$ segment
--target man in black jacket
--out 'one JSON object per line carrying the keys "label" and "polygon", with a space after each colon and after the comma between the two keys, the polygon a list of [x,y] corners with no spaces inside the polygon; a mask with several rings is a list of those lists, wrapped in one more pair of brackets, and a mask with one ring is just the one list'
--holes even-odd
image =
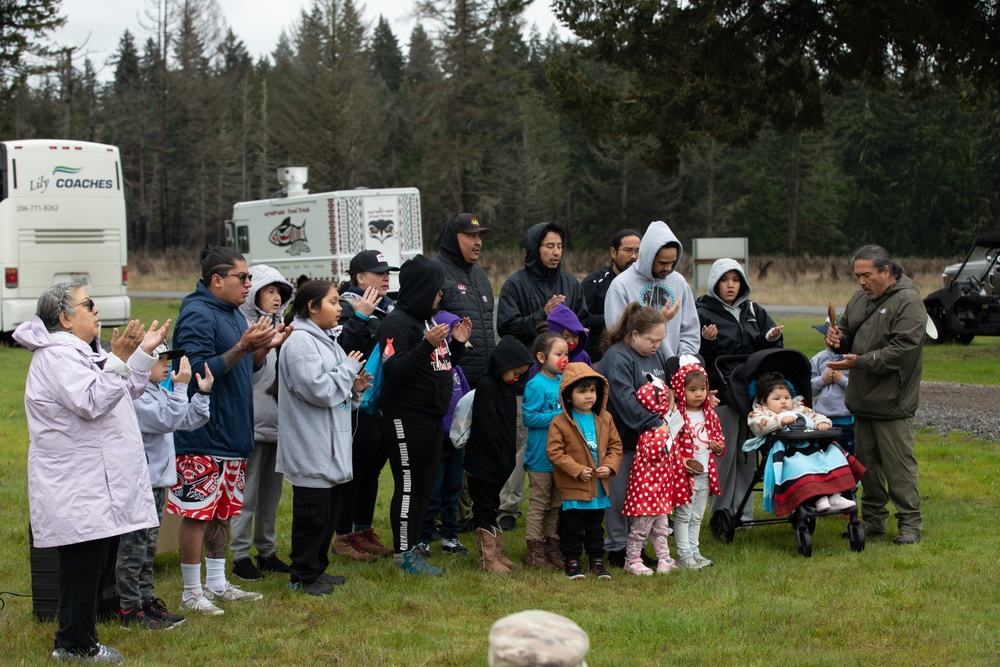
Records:
{"label": "man in black jacket", "polygon": [[471,320],[473,328],[470,344],[463,357],[462,368],[470,387],[474,389],[487,372],[487,366],[496,343],[493,324],[494,298],[491,284],[484,270],[476,265],[482,248],[482,236],[492,230],[482,226],[474,215],[467,213],[453,213],[446,222],[439,237],[440,252],[433,260],[441,266],[447,279],[455,285],[444,290],[440,305],[440,309]]}
{"label": "man in black jacket", "polygon": [[[500,336],[514,335],[530,350],[536,336],[536,327],[547,320],[548,316],[556,306],[563,304],[574,312],[585,327],[589,327],[590,317],[579,281],[572,275],[560,268],[566,236],[565,229],[557,223],[543,222],[530,227],[524,236],[525,258],[524,267],[510,276],[501,288],[498,307],[497,331]],[[523,463],[525,436],[519,431],[516,468],[501,493],[500,527],[505,530],[512,529],[521,513],[520,506],[523,499],[524,479]],[[519,398],[527,378],[523,378],[516,387]]]}
{"label": "man in black jacket", "polygon": [[609,287],[614,278],[634,263],[638,258],[641,236],[635,229],[622,229],[615,233],[610,242],[610,254],[612,263],[587,275],[581,283],[587,307],[591,317],[587,352],[593,362],[599,361],[603,355],[600,349],[600,345],[606,326],[604,315],[604,301]]}

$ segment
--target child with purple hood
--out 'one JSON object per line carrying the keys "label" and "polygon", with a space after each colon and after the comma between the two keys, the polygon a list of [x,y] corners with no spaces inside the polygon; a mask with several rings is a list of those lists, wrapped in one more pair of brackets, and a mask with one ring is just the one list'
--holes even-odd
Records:
{"label": "child with purple hood", "polygon": [[[593,368],[593,364],[587,350],[589,339],[589,333],[584,327],[575,313],[567,306],[560,304],[554,308],[547,318],[547,329],[563,337],[567,342],[569,350],[568,359],[570,363],[584,363]],[[536,359],[528,374],[529,381],[540,369],[540,365]]]}
{"label": "child with purple hood", "polygon": [[[458,540],[460,525],[458,520],[459,502],[464,480],[464,449],[455,448],[450,440],[449,435],[455,409],[460,398],[470,391],[470,387],[461,368],[456,364],[452,369],[454,384],[450,406],[444,417],[444,441],[436,480],[430,497],[417,548],[423,550],[425,558],[429,554],[430,546],[435,530],[435,517],[440,514],[441,520],[440,532],[442,552],[456,555],[468,555],[468,550]],[[446,324],[452,327],[462,318],[440,309],[433,317],[438,324]],[[450,340],[450,333],[446,338]]]}

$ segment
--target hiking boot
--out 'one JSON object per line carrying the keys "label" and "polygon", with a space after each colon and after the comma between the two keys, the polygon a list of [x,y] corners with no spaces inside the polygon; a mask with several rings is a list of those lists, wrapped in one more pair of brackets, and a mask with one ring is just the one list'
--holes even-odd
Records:
{"label": "hiking boot", "polygon": [[454,555],[459,555],[464,556],[469,554],[469,550],[461,544],[457,538],[442,538],[441,541],[442,551]]}
{"label": "hiking boot", "polygon": [[604,579],[608,580],[611,579],[611,574],[605,567],[603,559],[599,558],[595,558],[589,561],[589,568],[591,572],[596,575],[599,580]]}
{"label": "hiking boot", "polygon": [[330,594],[334,591],[334,587],[318,580],[304,585],[300,582],[289,582],[289,588],[295,591],[299,591],[308,595],[319,596]]}
{"label": "hiking boot", "polygon": [[331,575],[324,572],[318,576],[318,581],[332,586],[338,586],[346,584],[346,578],[339,575]]}
{"label": "hiking boot", "polygon": [[641,559],[640,559],[626,561],[623,569],[627,572],[641,576],[650,576],[655,572],[642,563]]}
{"label": "hiking boot", "polygon": [[163,630],[172,628],[174,624],[162,619],[148,616],[144,613],[141,604],[127,610],[122,608],[118,613],[121,625],[124,628],[138,627],[149,630]]}
{"label": "hiking boot", "polygon": [[397,568],[407,574],[429,576],[443,576],[444,569],[428,564],[415,547],[407,551],[393,555],[393,561]]}
{"label": "hiking boot", "polygon": [[205,598],[210,601],[214,600],[231,601],[256,601],[263,598],[263,594],[258,592],[244,591],[228,582],[225,590],[221,592],[215,592],[206,586],[203,590]]}
{"label": "hiking boot", "polygon": [[123,657],[116,649],[99,644],[98,643],[96,648],[92,654],[73,653],[62,647],[56,647],[51,656],[60,662],[74,662],[82,664],[118,664],[123,661]]}
{"label": "hiking boot", "polygon": [[916,544],[920,541],[920,537],[919,533],[908,531],[901,531],[892,541],[892,543],[898,545],[909,545]]}
{"label": "hiking boot", "polygon": [[244,581],[258,581],[263,578],[262,574],[253,563],[249,557],[244,557],[233,561],[232,573],[235,577]]}
{"label": "hiking boot", "polygon": [[606,565],[611,567],[624,568],[626,561],[626,556],[625,549],[608,551],[605,561]]}
{"label": "hiking boot", "polygon": [[506,515],[499,518],[497,525],[504,531],[511,531],[516,527],[517,519],[516,517],[510,515]]}
{"label": "hiking boot", "polygon": [[[275,553],[265,557],[257,556],[257,567],[260,572],[271,572],[283,574],[290,574],[290,566],[279,558]],[[235,562],[234,569],[235,571]]]}
{"label": "hiking boot", "polygon": [[336,555],[345,556],[353,560],[365,562],[373,562],[377,560],[378,556],[368,552],[356,544],[356,533],[348,533],[350,534],[337,535],[334,540],[332,546],[332,550]]}
{"label": "hiking boot", "polygon": [[189,597],[183,597],[178,609],[182,610],[201,613],[209,615],[220,615],[224,614],[224,610],[216,606],[203,595],[200,594]]}
{"label": "hiking boot", "polygon": [[148,599],[143,601],[143,611],[147,617],[157,618],[168,622],[175,626],[182,624],[186,618],[183,615],[170,613],[165,606],[164,602],[158,598]]}
{"label": "hiking boot", "polygon": [[678,568],[678,564],[677,561],[668,557],[668,558],[659,560],[656,567],[657,574],[666,574]]}
{"label": "hiking boot", "polygon": [[387,557],[393,555],[393,550],[380,542],[377,535],[372,528],[367,528],[356,532],[358,540],[354,543],[356,547],[360,546],[363,550],[380,557]]}
{"label": "hiking boot", "polygon": [[565,562],[564,570],[567,578],[572,580],[585,579],[586,575],[582,569],[578,560],[572,559]]}

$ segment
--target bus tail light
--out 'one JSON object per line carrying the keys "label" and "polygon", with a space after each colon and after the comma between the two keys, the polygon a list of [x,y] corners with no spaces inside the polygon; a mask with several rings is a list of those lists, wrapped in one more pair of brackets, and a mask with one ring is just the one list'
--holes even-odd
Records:
{"label": "bus tail light", "polygon": [[128,271],[127,264],[126,266],[122,266],[122,284],[123,286],[127,286],[128,282]]}
{"label": "bus tail light", "polygon": [[5,287],[10,288],[17,288],[18,284],[18,269],[15,267],[5,267]]}

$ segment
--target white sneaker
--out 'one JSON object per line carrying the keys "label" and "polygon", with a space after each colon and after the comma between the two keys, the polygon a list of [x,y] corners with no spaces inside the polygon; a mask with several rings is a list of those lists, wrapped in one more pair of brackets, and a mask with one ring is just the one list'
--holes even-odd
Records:
{"label": "white sneaker", "polygon": [[695,551],[693,557],[701,568],[714,566],[714,561],[711,560],[704,557],[697,551]]}
{"label": "white sneaker", "polygon": [[679,558],[677,562],[678,562],[680,567],[684,569],[701,570],[702,566],[697,562],[694,557],[688,557],[684,558]]}
{"label": "white sneaker", "polygon": [[201,613],[214,616],[224,614],[224,610],[214,605],[203,595],[197,595],[189,597],[183,597],[178,609],[182,610]]}
{"label": "white sneaker", "polygon": [[826,496],[821,496],[816,499],[814,506],[816,512],[823,512],[831,510],[831,504],[829,498]]}
{"label": "white sneaker", "polygon": [[227,582],[227,588],[222,592],[216,592],[207,587],[204,588],[204,596],[209,600],[238,601],[255,601],[263,598],[263,594],[258,592],[245,591]]}
{"label": "white sneaker", "polygon": [[843,497],[840,493],[829,495],[829,503],[832,510],[845,511],[853,509],[857,506],[855,501]]}

